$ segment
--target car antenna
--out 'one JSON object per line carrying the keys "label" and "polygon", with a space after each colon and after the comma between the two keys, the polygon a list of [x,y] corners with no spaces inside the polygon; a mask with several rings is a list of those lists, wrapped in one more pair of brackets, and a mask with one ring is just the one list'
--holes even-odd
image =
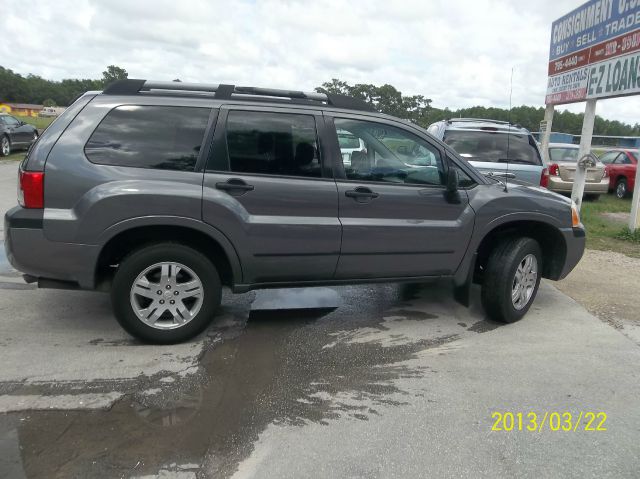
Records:
{"label": "car antenna", "polygon": [[508,192],[508,182],[510,154],[510,133],[511,125],[512,103],[513,81],[514,66],[513,65],[511,70],[510,85],[509,106],[508,119],[508,123],[507,146],[507,164],[504,185],[504,192]]}

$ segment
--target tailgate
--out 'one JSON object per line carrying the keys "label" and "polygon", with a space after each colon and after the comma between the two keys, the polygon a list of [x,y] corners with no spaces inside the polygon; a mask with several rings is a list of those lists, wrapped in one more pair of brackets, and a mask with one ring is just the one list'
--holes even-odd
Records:
{"label": "tailgate", "polygon": [[[558,163],[560,176],[563,181],[574,181],[577,165],[573,163],[564,163],[560,162],[562,163]],[[599,182],[603,179],[604,169],[602,166],[595,166],[597,167],[588,168],[587,173],[586,182]]]}

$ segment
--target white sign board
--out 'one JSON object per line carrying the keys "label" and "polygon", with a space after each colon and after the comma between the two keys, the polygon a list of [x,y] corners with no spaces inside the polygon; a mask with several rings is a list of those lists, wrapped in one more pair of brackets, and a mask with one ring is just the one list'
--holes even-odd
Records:
{"label": "white sign board", "polygon": [[583,101],[589,99],[615,97],[640,93],[640,0],[591,0],[553,23],[548,70],[549,77],[546,99],[546,104],[560,104]]}

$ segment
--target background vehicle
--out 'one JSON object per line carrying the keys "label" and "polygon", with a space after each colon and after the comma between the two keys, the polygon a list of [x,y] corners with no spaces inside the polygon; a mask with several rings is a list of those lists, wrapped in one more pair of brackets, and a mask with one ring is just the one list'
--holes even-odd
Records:
{"label": "background vehicle", "polygon": [[512,125],[507,122],[494,120],[465,118],[459,118],[434,123],[428,127],[428,132],[452,147],[455,151],[483,173],[490,172],[502,173],[507,171],[514,174],[518,180],[546,187],[548,183],[548,171],[543,162],[537,143],[529,131],[517,125]]}
{"label": "background vehicle", "polygon": [[605,151],[599,158],[601,162],[605,164],[606,169],[609,176],[609,190],[614,192],[617,197],[622,199],[632,194],[635,184],[636,171],[638,162],[637,154],[636,150],[620,149]]}
{"label": "background vehicle", "polygon": [[[373,111],[368,104],[349,97],[235,86],[122,80],[99,92],[86,93],[53,122],[20,165],[19,205],[5,214],[5,247],[11,264],[40,286],[110,290],[115,317],[127,331],[148,342],[169,343],[187,339],[205,329],[220,303],[223,284],[238,294],[257,288],[376,282],[423,281],[439,278],[451,278],[459,301],[467,303],[471,282],[482,283],[482,302],[490,318],[511,323],[523,317],[533,302],[541,277],[560,279],[567,275],[582,256],[586,237],[574,205],[569,200],[539,188],[514,184],[507,192],[499,181],[484,177],[447,146],[413,124]],[[363,142],[366,151],[352,151],[350,161],[345,163],[337,135],[345,132]]]}
{"label": "background vehicle", "polygon": [[362,152],[366,154],[366,147],[363,140],[346,131],[338,131],[338,140],[344,164],[348,166],[351,162],[351,156],[354,151]]}
{"label": "background vehicle", "polygon": [[25,123],[8,114],[0,114],[0,156],[8,156],[13,150],[20,149],[27,149],[37,139],[38,135],[37,129],[31,125]]}
{"label": "background vehicle", "polygon": [[[570,194],[572,190],[579,157],[579,145],[564,143],[551,143],[549,146],[549,154],[550,162],[548,166],[549,178],[548,189],[559,193]],[[609,187],[609,177],[604,164],[598,162],[595,167],[587,168],[587,175],[584,190],[584,194],[587,198],[596,200],[602,194],[607,194]]]}

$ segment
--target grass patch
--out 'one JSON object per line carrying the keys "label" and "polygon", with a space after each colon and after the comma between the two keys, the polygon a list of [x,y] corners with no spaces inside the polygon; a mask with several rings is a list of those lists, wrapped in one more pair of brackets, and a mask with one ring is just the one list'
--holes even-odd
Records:
{"label": "grass patch", "polygon": [[606,217],[602,213],[629,213],[631,209],[631,199],[625,199],[621,200],[613,195],[601,195],[598,201],[582,201],[581,219],[587,231],[587,248],[620,252],[629,256],[640,257],[640,231],[630,232],[625,221]]}
{"label": "grass patch", "polygon": [[640,244],[640,229],[635,229],[637,230],[632,231],[627,227],[626,227],[616,235],[617,238],[623,240],[632,242]]}
{"label": "grass patch", "polygon": [[6,157],[1,157],[0,155],[0,160],[5,161],[14,161],[19,162],[23,160],[26,154],[26,151],[19,151],[17,152],[11,153],[10,155]]}
{"label": "grass patch", "polygon": [[18,119],[28,124],[35,126],[37,129],[42,130],[49,126],[54,119],[53,117],[41,117],[23,116],[13,115]]}

